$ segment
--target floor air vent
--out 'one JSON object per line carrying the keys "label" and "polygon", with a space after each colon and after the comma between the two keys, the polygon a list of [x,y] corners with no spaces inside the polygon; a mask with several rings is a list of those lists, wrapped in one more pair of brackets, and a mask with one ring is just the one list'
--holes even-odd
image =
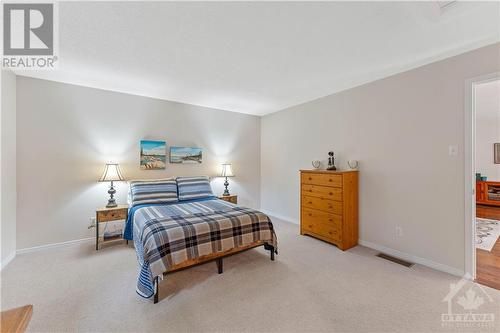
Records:
{"label": "floor air vent", "polygon": [[382,253],[378,253],[376,256],[390,261],[404,266],[406,267],[410,267],[414,265],[414,263],[409,262],[392,256]]}

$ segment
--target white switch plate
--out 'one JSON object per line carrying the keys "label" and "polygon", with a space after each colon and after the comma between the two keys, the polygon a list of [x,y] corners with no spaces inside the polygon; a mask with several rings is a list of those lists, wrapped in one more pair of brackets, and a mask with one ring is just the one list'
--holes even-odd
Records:
{"label": "white switch plate", "polygon": [[458,154],[458,146],[456,145],[450,145],[449,148],[449,156],[457,156]]}
{"label": "white switch plate", "polygon": [[398,237],[402,237],[403,236],[403,232],[402,227],[398,225],[397,227],[396,225],[396,234]]}

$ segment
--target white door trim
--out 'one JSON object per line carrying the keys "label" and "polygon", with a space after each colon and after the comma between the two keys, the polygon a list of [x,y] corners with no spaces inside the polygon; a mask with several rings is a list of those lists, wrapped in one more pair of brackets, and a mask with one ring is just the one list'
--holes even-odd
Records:
{"label": "white door trim", "polygon": [[464,121],[465,133],[464,151],[465,175],[465,267],[465,278],[476,280],[476,259],[475,236],[475,218],[476,214],[475,195],[475,89],[478,84],[500,79],[500,72],[495,72],[466,80],[465,85],[465,117]]}

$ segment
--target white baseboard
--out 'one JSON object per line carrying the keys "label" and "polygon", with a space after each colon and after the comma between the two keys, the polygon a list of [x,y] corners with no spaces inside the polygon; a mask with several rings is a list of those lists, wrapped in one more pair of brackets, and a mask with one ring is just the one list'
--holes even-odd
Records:
{"label": "white baseboard", "polygon": [[16,251],[14,251],[1,262],[1,266],[0,271],[4,269],[15,257],[16,255]]}
{"label": "white baseboard", "polygon": [[[464,271],[444,264],[438,263],[428,259],[423,258],[397,250],[384,246],[359,239],[359,244],[364,246],[402,259],[425,266],[460,277],[470,279],[470,276],[466,276]],[[44,245],[21,249],[18,250],[7,257],[1,264],[1,269],[3,269],[7,264],[13,260],[16,254],[21,254],[33,252],[51,248],[72,245],[85,242],[95,241],[94,237],[63,242]],[[298,221],[292,218],[271,212],[267,210],[260,210],[266,214],[275,217],[286,222],[298,225]]]}
{"label": "white baseboard", "polygon": [[260,210],[260,211],[272,217],[275,217],[286,222],[299,225],[299,221],[296,220],[292,218],[278,214],[274,213],[274,212],[263,209]]}
{"label": "white baseboard", "polygon": [[443,264],[432,261],[428,259],[423,258],[380,245],[359,239],[358,242],[359,244],[398,258],[418,264],[429,267],[436,270],[451,274],[455,276],[461,277],[465,277],[465,272],[462,270]]}
{"label": "white baseboard", "polygon": [[84,242],[95,241],[95,237],[89,237],[91,238],[86,238],[57,243],[48,244],[44,245],[27,248],[21,249],[19,249],[15,252],[18,254],[22,254],[27,253],[34,252],[50,248],[65,246],[72,245]]}
{"label": "white baseboard", "polygon": [[[444,264],[438,263],[428,259],[423,258],[410,254],[397,250],[384,246],[366,241],[360,239],[358,240],[359,244],[390,255],[418,264],[440,271],[456,276],[465,278],[470,280],[472,278],[466,275],[464,271]],[[261,211],[266,214],[272,217],[275,217],[286,222],[295,224],[300,225],[299,221],[289,217],[274,213],[274,212],[263,209]]]}

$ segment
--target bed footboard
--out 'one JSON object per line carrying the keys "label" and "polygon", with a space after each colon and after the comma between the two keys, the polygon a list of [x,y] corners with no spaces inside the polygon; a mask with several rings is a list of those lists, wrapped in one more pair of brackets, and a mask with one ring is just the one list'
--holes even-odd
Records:
{"label": "bed footboard", "polygon": [[[277,252],[273,246],[263,242],[264,241],[258,241],[242,247],[235,248],[225,252],[213,254],[190,260],[184,262],[173,266],[173,267],[166,272],[163,273],[163,277],[170,273],[181,270],[211,261],[216,261],[217,266],[218,270],[218,274],[223,274],[223,258],[254,248],[261,246],[264,246],[265,250],[270,251],[270,258],[273,262],[275,259],[275,252],[277,255]],[[153,282],[154,288],[154,304],[159,303],[159,276],[155,277]]]}

